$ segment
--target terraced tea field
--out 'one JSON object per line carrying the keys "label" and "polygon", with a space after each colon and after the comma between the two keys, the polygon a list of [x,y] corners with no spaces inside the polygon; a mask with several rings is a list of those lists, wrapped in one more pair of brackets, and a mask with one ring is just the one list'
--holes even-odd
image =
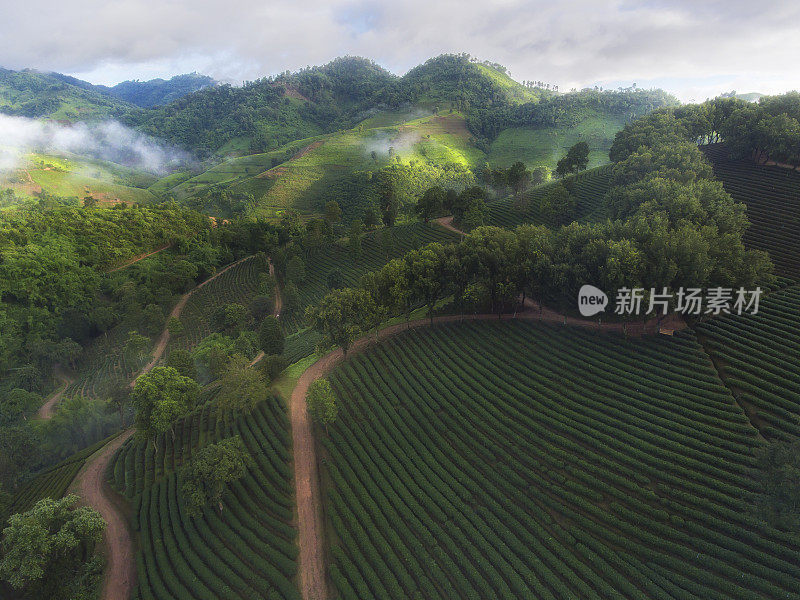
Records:
{"label": "terraced tea field", "polygon": [[192,349],[205,337],[212,333],[212,316],[219,307],[235,303],[247,307],[254,297],[258,295],[261,278],[269,273],[267,264],[255,257],[248,257],[234,265],[192,293],[186,302],[179,318],[184,327],[183,335],[170,339],[169,349],[179,348]]}
{"label": "terraced tea field", "polygon": [[128,334],[128,328],[124,326],[117,326],[106,335],[95,339],[86,351],[73,382],[67,388],[61,396],[65,398],[76,396],[80,396],[92,398],[106,398],[114,385],[120,381],[130,381],[149,360],[147,355],[136,357],[128,356],[124,350],[124,344]]}
{"label": "terraced tea field", "polygon": [[[226,427],[214,414],[213,401],[205,404],[188,417],[177,423],[175,440],[168,434],[157,440],[159,451],[155,452],[152,444],[138,444],[132,439],[120,449],[110,470],[112,484],[131,501],[139,542],[137,552],[138,596],[141,600],[300,599],[295,584],[297,548],[295,544],[296,530],[292,523],[293,491],[289,449],[290,442],[288,417],[283,402],[271,397],[259,405],[254,413]],[[181,496],[179,467],[199,448],[232,435],[239,435],[255,463],[244,477],[233,484],[223,498],[224,509],[208,508],[202,515],[192,518],[186,514]]]}
{"label": "terraced tea field", "polygon": [[337,367],[330,377],[341,411],[326,440],[325,480],[332,563],[329,571],[341,598],[582,598],[692,598],[714,600],[800,597],[800,542],[751,516],[755,487],[753,450],[762,442],[692,334],[632,340],[581,330],[508,320],[446,325],[400,334]]}
{"label": "terraced tea field", "polygon": [[714,144],[703,149],[712,163],[715,175],[723,184],[727,192],[736,200],[745,203],[751,226],[745,233],[744,240],[749,247],[768,251],[775,265],[777,274],[796,279],[800,277],[800,173],[782,167],[758,165],[749,159],[731,160],[723,144]]}
{"label": "terraced tea field", "polygon": [[800,285],[773,292],[761,302],[758,314],[721,316],[696,327],[704,345],[716,362],[726,382],[764,436],[768,438],[798,439],[800,435]]}
{"label": "terraced tea field", "polygon": [[287,334],[293,333],[304,327],[305,308],[319,301],[329,290],[327,283],[327,274],[336,269],[341,271],[345,285],[355,286],[363,274],[377,269],[390,260],[431,242],[453,242],[459,240],[459,235],[436,224],[413,223],[380,230],[364,236],[361,257],[355,258],[343,246],[335,244],[316,254],[306,261],[306,277],[298,287],[299,299],[298,305],[294,310],[284,311],[281,317]]}
{"label": "terraced tea field", "polygon": [[44,498],[60,499],[64,496],[75,477],[90,456],[116,436],[114,435],[82,450],[63,461],[43,471],[21,486],[13,496],[5,511],[0,511],[0,530],[5,524],[8,516],[29,510],[35,503]]}
{"label": "terraced tea field", "polygon": [[[573,193],[577,202],[576,221],[593,221],[605,218],[603,203],[604,196],[609,189],[611,176],[611,168],[605,166],[583,172],[573,177],[574,183]],[[509,197],[488,203],[489,213],[487,224],[508,228],[512,228],[524,223],[546,224],[540,213],[540,201],[554,183],[535,187],[527,193],[527,207],[523,210],[518,209],[513,198]]]}

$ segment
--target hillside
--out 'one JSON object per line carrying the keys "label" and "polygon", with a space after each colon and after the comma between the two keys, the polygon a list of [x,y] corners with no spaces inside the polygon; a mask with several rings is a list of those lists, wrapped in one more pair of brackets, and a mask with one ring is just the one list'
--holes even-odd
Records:
{"label": "hillside", "polygon": [[751,224],[745,235],[745,242],[752,247],[768,251],[775,265],[777,273],[792,278],[800,278],[800,175],[797,171],[776,166],[756,164],[749,158],[735,160],[730,158],[728,150],[723,143],[705,146],[705,153],[713,164],[715,175],[734,198],[746,204],[748,217]]}
{"label": "hillside", "polygon": [[138,108],[132,104],[106,94],[85,82],[81,82],[53,74],[41,73],[32,70],[16,71],[0,69],[0,112],[5,114],[35,118],[44,118],[68,121],[97,120],[112,118],[117,119]]}
{"label": "hillside", "polygon": [[[436,184],[462,188],[474,181],[473,173],[485,160],[485,154],[472,145],[461,114],[454,111],[436,115],[419,111],[427,115],[387,126],[369,126],[383,121],[377,116],[371,117],[352,129],[294,141],[274,151],[229,159],[194,177],[184,180],[173,186],[160,182],[156,184],[161,194],[226,217],[238,211],[225,211],[225,205],[239,206],[238,212],[274,219],[290,208],[306,215],[319,212],[327,200],[336,200],[344,211],[346,218],[360,217],[365,207],[375,200],[376,192],[371,189],[370,175],[390,171],[397,181],[398,200],[407,206],[427,187]],[[222,207],[213,205],[222,193],[228,198]]]}
{"label": "hillside", "polygon": [[157,180],[154,175],[112,163],[71,154],[52,155],[37,153],[25,155],[19,168],[0,172],[0,191],[4,192],[0,201],[0,210],[33,201],[42,195],[71,200],[77,204],[83,203],[85,198],[90,197],[102,205],[145,203],[156,201],[156,197],[146,189]]}
{"label": "hillside", "polygon": [[[71,489],[87,507],[67,512],[108,526],[104,545],[97,535],[70,553],[88,576],[42,574],[17,595],[0,581],[0,595],[38,597],[38,580],[72,599],[374,599],[800,600],[800,489],[795,485],[800,444],[798,177],[795,161],[800,95],[789,94],[753,104],[730,98],[679,107],[661,90],[593,89],[560,93],[540,83],[516,83],[502,67],[460,55],[436,57],[398,78],[370,61],[352,57],[236,87],[211,85],[156,108],[133,108],[121,119],[202,154],[205,160],[159,177],[73,154],[28,153],[23,164],[0,175],[0,275],[0,517],[7,526],[0,564],[14,554],[7,541],[34,518],[47,522]],[[580,315],[587,285],[609,301],[590,317]],[[706,292],[695,312],[676,291],[690,287]],[[663,291],[636,299],[630,288]],[[76,79],[68,89],[95,94]]]}
{"label": "hillside", "polygon": [[595,333],[513,321],[442,326],[399,336],[341,365],[330,378],[344,411],[326,439],[325,485],[331,490],[328,522],[334,584],[341,597],[420,598],[484,597],[601,598],[706,597],[727,598],[796,596],[798,547],[779,531],[755,523],[746,516],[748,499],[754,491],[751,474],[756,433],[691,335],[633,342]]}
{"label": "hillside", "polygon": [[156,79],[145,81],[134,80],[122,82],[110,87],[94,86],[106,90],[108,94],[127,102],[145,108],[168,104],[186,95],[218,84],[211,77],[195,73],[190,74],[176,75],[168,80]]}

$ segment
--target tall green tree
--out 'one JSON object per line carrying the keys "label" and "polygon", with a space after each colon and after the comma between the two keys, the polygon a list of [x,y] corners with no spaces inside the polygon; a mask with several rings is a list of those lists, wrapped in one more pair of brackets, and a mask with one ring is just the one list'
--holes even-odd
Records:
{"label": "tall green tree", "polygon": [[91,557],[97,543],[101,541],[106,524],[98,512],[88,507],[76,507],[79,498],[73,494],[59,500],[42,499],[29,511],[11,516],[3,533],[3,556],[0,562],[0,577],[31,598],[47,598],[55,600],[72,600],[81,592],[89,594],[95,590],[80,590],[81,584],[85,582],[92,569],[99,573],[96,561],[86,560],[86,556]]}
{"label": "tall green tree", "polygon": [[239,436],[234,436],[206,446],[195,453],[181,472],[181,493],[188,515],[198,516],[206,506],[215,505],[220,513],[223,511],[222,497],[230,484],[242,478],[254,463]]}
{"label": "tall green tree", "polygon": [[572,173],[576,173],[587,168],[589,160],[589,145],[585,142],[581,141],[572,146],[567,153],[557,164],[556,173],[562,177]]}
{"label": "tall green tree", "polygon": [[241,355],[236,355],[231,358],[228,367],[220,381],[220,390],[216,400],[216,409],[227,425],[236,415],[249,415],[259,403],[266,399],[268,394],[268,387],[264,380],[262,373],[259,369],[250,368],[248,359]]}
{"label": "tall green tree", "polygon": [[196,403],[200,390],[199,384],[194,380],[179,374],[177,370],[171,367],[157,367],[138,378],[131,396],[136,412],[135,422],[137,438],[155,441],[155,436],[170,430],[174,436],[174,422],[188,412]]}
{"label": "tall green tree", "polygon": [[311,382],[306,396],[306,400],[309,413],[313,421],[326,427],[326,433],[329,425],[335,421],[338,415],[338,408],[335,395],[329,382],[324,377]]}
{"label": "tall green tree", "polygon": [[426,190],[418,200],[415,207],[415,211],[426,224],[433,218],[442,213],[446,196],[445,190],[437,186]]}
{"label": "tall green tree", "polygon": [[352,342],[378,323],[378,310],[372,295],[365,290],[359,289],[345,288],[338,290],[333,290],[323,298],[319,305],[310,307],[307,312],[307,318],[324,337],[324,342],[341,347],[346,354]]}
{"label": "tall green tree", "polygon": [[276,317],[269,315],[263,319],[259,329],[259,343],[262,350],[268,355],[279,355],[283,353],[285,342],[284,334],[279,321]]}

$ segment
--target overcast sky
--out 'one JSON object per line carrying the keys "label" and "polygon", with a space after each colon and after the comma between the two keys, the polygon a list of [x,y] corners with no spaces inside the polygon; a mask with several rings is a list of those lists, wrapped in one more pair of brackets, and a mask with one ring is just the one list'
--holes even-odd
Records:
{"label": "overcast sky", "polygon": [[27,67],[68,73],[95,83],[111,84],[127,79],[146,79],[196,71],[233,83],[325,62],[344,54],[367,56],[398,75],[442,52],[464,52],[506,65],[516,79],[542,80],[560,85],[562,89],[598,84],[611,88],[636,82],[640,87],[662,86],[685,100],[701,100],[728,90],[774,93],[800,88],[800,3],[795,0],[660,0],[638,1],[574,0],[393,0],[385,2],[338,0],[32,0],[20,1],[0,0],[0,66],[15,69]]}

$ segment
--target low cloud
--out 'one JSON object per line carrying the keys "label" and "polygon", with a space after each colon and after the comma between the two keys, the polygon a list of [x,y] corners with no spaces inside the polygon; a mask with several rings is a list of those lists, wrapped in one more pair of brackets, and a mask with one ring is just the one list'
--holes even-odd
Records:
{"label": "low cloud", "polygon": [[371,154],[374,152],[379,158],[385,158],[389,156],[391,152],[398,154],[402,154],[411,150],[418,143],[422,141],[422,137],[417,131],[400,129],[400,131],[394,130],[379,130],[363,141],[363,146],[366,154]]}
{"label": "low cloud", "polygon": [[56,154],[69,153],[108,161],[157,174],[162,174],[177,166],[187,163],[191,158],[186,152],[167,146],[152,138],[114,121],[107,121],[96,123],[79,123],[68,125],[0,114],[0,171],[13,169],[21,166],[27,153],[40,152]]}

